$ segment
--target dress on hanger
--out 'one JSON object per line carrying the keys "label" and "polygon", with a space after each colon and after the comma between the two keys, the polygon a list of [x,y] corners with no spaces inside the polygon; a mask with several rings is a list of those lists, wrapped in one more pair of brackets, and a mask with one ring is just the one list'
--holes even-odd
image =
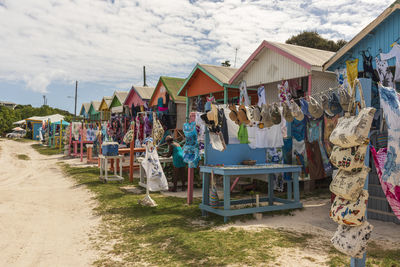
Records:
{"label": "dress on hanger", "polygon": [[400,45],[396,43],[395,43],[393,47],[390,52],[385,54],[383,53],[380,54],[381,60],[388,60],[394,57],[396,58],[396,67],[394,81],[399,82],[400,82]]}
{"label": "dress on hanger", "polygon": [[358,77],[358,59],[353,59],[355,60],[350,60],[346,61],[347,71],[347,77],[349,85],[352,89],[354,86],[354,82]]}
{"label": "dress on hanger", "polygon": [[384,87],[385,86],[395,88],[395,84],[393,81],[393,75],[390,69],[386,60],[381,60],[376,57],[375,59],[376,63],[376,66],[378,74],[380,81]]}

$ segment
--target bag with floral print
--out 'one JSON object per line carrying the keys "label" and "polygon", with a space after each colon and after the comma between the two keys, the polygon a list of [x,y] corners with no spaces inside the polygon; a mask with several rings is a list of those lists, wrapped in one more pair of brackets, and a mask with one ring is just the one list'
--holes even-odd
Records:
{"label": "bag with floral print", "polygon": [[330,158],[330,162],[336,167],[340,169],[348,171],[352,171],[360,168],[364,165],[364,161],[368,145],[361,145],[357,146],[348,148],[343,148],[338,146],[334,146]]}
{"label": "bag with floral print", "polygon": [[[339,118],[338,123],[336,127],[332,132],[329,139],[332,144],[345,148],[356,146],[364,144],[368,141],[368,137],[376,109],[372,107],[366,108],[362,89],[361,84],[358,79],[355,82],[353,91],[352,96],[352,101],[349,106],[348,112],[345,113],[345,116]],[[357,105],[356,100],[356,93],[357,87],[360,94],[360,100],[359,111],[357,115],[354,115],[356,110]]]}
{"label": "bag with floral print", "polygon": [[365,166],[361,168],[350,172],[340,169],[334,177],[330,185],[330,191],[336,195],[341,197],[347,200],[356,201],[359,197],[369,171],[371,169]]}
{"label": "bag with floral print", "polygon": [[351,226],[339,225],[334,235],[331,240],[334,247],[341,252],[355,258],[363,258],[363,254],[365,253],[367,248],[367,244],[370,238],[371,233],[374,227],[366,221],[362,225],[358,226]]}
{"label": "bag with floral print", "polygon": [[164,131],[163,127],[160,122],[157,118],[156,114],[157,113],[153,112],[153,123],[152,136],[155,144],[158,144],[162,139],[164,135]]}
{"label": "bag with floral print", "polygon": [[363,189],[359,197],[356,201],[352,201],[344,199],[337,195],[331,206],[330,213],[330,218],[336,222],[343,225],[354,226],[361,225],[365,220],[365,213],[367,206],[368,196],[368,191]]}

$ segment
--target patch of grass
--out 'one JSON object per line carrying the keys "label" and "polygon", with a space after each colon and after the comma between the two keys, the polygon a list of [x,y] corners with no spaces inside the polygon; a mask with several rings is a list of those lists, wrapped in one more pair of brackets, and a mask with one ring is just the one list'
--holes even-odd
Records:
{"label": "patch of grass", "polygon": [[32,144],[31,146],[38,152],[43,155],[53,155],[60,154],[60,152],[59,148],[52,148],[45,146],[43,146],[39,144]]}
{"label": "patch of grass", "polygon": [[[113,241],[112,249],[105,257],[94,263],[99,266],[128,265],[141,265],[147,264],[159,266],[208,266],[241,265],[255,265],[272,263],[277,256],[271,249],[275,247],[307,247],[313,235],[270,229],[263,229],[259,231],[248,231],[232,227],[225,230],[219,230],[214,227],[223,224],[223,217],[211,214],[206,218],[201,218],[201,212],[198,206],[201,200],[195,199],[194,204],[190,206],[186,205],[186,199],[165,196],[152,192],[151,197],[158,203],[157,207],[144,207],[137,204],[145,195],[124,194],[119,188],[121,184],[111,182],[104,184],[98,180],[99,172],[97,168],[74,168],[62,163],[63,171],[74,178],[77,182],[77,186],[84,185],[94,192],[99,204],[95,211],[104,219],[101,227],[99,248],[105,245],[100,242]],[[242,216],[232,217],[233,221],[240,220]],[[122,185],[129,183],[123,181]],[[116,258],[121,261],[112,260]]]}
{"label": "patch of grass", "polygon": [[30,160],[30,157],[28,155],[24,154],[18,154],[17,157],[18,159],[23,160]]}

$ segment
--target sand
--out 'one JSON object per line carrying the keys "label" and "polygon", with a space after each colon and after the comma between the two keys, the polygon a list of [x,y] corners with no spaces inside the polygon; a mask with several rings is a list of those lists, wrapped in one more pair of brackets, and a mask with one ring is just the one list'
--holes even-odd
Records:
{"label": "sand", "polygon": [[[61,156],[45,156],[38,153],[31,147],[31,143],[23,143],[7,140],[0,143],[0,228],[1,235],[0,242],[0,258],[3,266],[89,266],[98,256],[97,252],[91,247],[90,236],[94,234],[101,220],[94,215],[92,210],[96,204],[93,200],[89,191],[80,187],[74,187],[73,179],[65,177],[57,165]],[[26,161],[17,159],[16,154],[27,154],[31,159]]]}

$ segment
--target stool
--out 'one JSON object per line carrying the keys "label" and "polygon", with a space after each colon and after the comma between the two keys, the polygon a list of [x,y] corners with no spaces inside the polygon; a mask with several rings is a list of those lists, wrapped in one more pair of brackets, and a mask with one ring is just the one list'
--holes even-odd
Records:
{"label": "stool", "polygon": [[109,181],[116,181],[121,182],[125,179],[122,176],[122,164],[120,164],[119,172],[119,176],[117,173],[117,169],[115,165],[114,170],[114,175],[109,176],[108,173],[108,161],[109,159],[114,161],[116,165],[116,161],[121,161],[123,156],[121,155],[113,156],[109,156],[99,155],[100,163],[100,174],[99,179],[105,183]]}

